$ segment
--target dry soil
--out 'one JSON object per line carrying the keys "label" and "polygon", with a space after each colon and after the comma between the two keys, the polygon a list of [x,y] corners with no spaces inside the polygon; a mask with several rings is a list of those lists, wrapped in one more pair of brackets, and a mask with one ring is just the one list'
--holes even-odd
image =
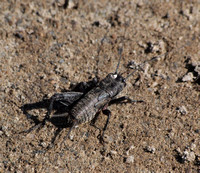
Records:
{"label": "dry soil", "polygon": [[[142,0],[128,0],[124,1],[114,0],[70,0],[65,2],[61,0],[32,1],[22,0],[1,0],[0,5],[0,150],[0,172],[135,172],[184,172],[191,173],[200,171],[200,72],[200,0],[158,0],[152,1]],[[102,146],[98,139],[99,130],[89,124],[83,124],[73,129],[69,139],[62,142],[69,129],[65,128],[61,131],[55,141],[55,146],[47,150],[58,128],[48,121],[45,126],[39,130],[34,130],[27,134],[19,133],[29,129],[44,118],[47,111],[48,104],[44,104],[53,94],[72,89],[78,82],[87,82],[97,75],[102,79],[109,73],[115,71],[119,57],[118,48],[123,48],[122,58],[119,70],[125,77],[133,70],[127,67],[134,67],[133,63],[138,64],[157,56],[155,61],[146,62],[143,66],[143,71],[139,70],[127,80],[127,86],[120,95],[126,95],[136,100],[141,100],[145,102],[139,103],[111,105],[109,108],[112,113],[111,119],[105,135],[105,142]],[[101,113],[96,123],[97,127],[103,127],[107,117]],[[23,108],[29,108],[25,112]]]}

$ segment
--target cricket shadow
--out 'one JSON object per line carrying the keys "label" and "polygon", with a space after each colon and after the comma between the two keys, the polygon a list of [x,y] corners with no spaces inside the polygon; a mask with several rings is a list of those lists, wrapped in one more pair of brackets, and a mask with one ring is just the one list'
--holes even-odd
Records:
{"label": "cricket shadow", "polygon": [[[39,120],[39,117],[34,115],[30,113],[29,112],[35,109],[46,109],[48,112],[48,109],[51,99],[44,99],[44,100],[37,102],[23,105],[21,108],[21,111],[22,109],[24,115],[26,116],[27,120],[29,120],[33,121],[35,125],[30,129],[34,128],[34,126],[36,126],[41,123],[43,122]],[[66,120],[66,117],[60,117],[58,118],[54,117],[47,120],[49,121],[58,128],[65,128],[70,127],[70,122],[69,124]],[[55,114],[61,114],[67,112],[69,108],[68,108],[62,104],[58,102],[55,102],[53,107],[54,113]],[[27,130],[27,132],[31,132],[33,130]]]}

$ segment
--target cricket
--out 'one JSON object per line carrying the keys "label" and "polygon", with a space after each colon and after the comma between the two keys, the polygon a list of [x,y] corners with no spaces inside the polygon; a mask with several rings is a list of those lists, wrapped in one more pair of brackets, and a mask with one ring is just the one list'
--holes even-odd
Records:
{"label": "cricket", "polygon": [[[63,119],[66,121],[61,121],[59,125],[65,125],[65,123],[70,124],[70,128],[68,132],[63,141],[64,142],[70,135],[70,133],[74,127],[80,124],[91,122],[91,125],[99,129],[100,131],[99,139],[102,144],[104,143],[104,135],[106,130],[108,126],[111,115],[111,112],[108,107],[113,104],[143,102],[142,100],[133,100],[127,96],[117,97],[119,93],[123,91],[126,86],[126,81],[137,71],[143,71],[143,66],[148,62],[156,60],[163,56],[167,53],[151,58],[138,65],[133,64],[132,71],[125,78],[120,71],[119,73],[119,68],[122,57],[123,48],[118,48],[118,52],[119,56],[118,62],[114,72],[110,73],[103,79],[99,81],[96,77],[91,81],[87,82],[82,82],[80,86],[78,86],[82,88],[82,92],[72,91],[54,94],[50,99],[50,103],[45,117],[41,122],[25,132],[29,132],[28,133],[35,129],[45,125],[46,121],[52,122],[56,119]],[[103,128],[101,129],[95,126],[95,122],[100,112],[107,116],[106,122]],[[59,103],[63,105],[66,109],[65,113],[55,114],[52,115],[53,108],[55,103]],[[103,42],[103,38],[101,42]],[[56,135],[54,139],[55,141]]]}
{"label": "cricket", "polygon": [[[103,143],[104,141],[103,136],[104,138],[104,133],[107,128],[111,116],[111,112],[108,108],[109,105],[122,102],[130,103],[135,102],[142,102],[142,100],[133,100],[130,98],[126,96],[124,96],[117,98],[117,95],[123,90],[126,85],[126,81],[135,71],[130,74],[125,78],[119,72],[118,74],[118,69],[120,64],[122,49],[119,49],[120,58],[119,59],[116,69],[114,73],[109,73],[105,78],[98,82],[96,80],[92,80],[96,82],[96,83],[94,87],[92,89],[85,93],[77,92],[70,92],[62,93],[58,94],[58,93],[52,96],[49,108],[48,113],[45,119],[46,120],[57,117],[57,118],[62,117],[69,117],[72,122],[72,126],[69,131],[67,135],[67,138],[73,128],[73,127],[79,124],[86,123],[91,121],[94,120],[95,116],[101,111],[107,116],[107,120],[100,136],[100,142]],[[58,101],[62,103],[66,106],[69,107],[69,111],[65,113],[56,115],[50,116],[52,111],[54,101]],[[62,102],[64,101],[68,103],[67,104]]]}

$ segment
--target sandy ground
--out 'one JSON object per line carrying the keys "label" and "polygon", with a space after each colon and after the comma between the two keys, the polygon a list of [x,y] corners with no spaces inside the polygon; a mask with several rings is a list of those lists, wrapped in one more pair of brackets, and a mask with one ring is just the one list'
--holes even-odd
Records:
{"label": "sandy ground", "polygon": [[[0,172],[120,172],[185,172],[189,173],[200,172],[200,73],[200,0],[164,1],[144,1],[137,0],[127,1],[105,0],[96,1],[88,0],[69,1],[68,5],[61,0],[40,1],[12,0],[8,1],[2,0],[0,4],[0,149]],[[61,144],[69,129],[65,128],[61,131],[55,141],[55,146],[47,150],[58,127],[48,121],[45,126],[39,130],[34,130],[27,134],[19,133],[29,129],[44,118],[48,105],[48,100],[53,94],[72,89],[77,83],[90,80],[97,75],[102,79],[109,73],[115,71],[119,57],[118,50],[119,46],[123,48],[122,59],[119,70],[126,77],[132,70],[126,66],[134,63],[138,64],[157,56],[157,60],[145,63],[143,71],[138,71],[128,79],[127,86],[120,95],[125,95],[137,100],[143,100],[143,103],[121,104],[109,106],[112,114],[108,128],[105,134],[105,142],[102,146],[98,139],[99,130],[93,127],[89,123],[80,125],[73,130],[68,140]],[[107,117],[101,113],[96,123],[97,127],[103,127]],[[29,105],[27,112],[23,111],[22,106],[26,107]],[[47,103],[43,104],[46,98]]]}

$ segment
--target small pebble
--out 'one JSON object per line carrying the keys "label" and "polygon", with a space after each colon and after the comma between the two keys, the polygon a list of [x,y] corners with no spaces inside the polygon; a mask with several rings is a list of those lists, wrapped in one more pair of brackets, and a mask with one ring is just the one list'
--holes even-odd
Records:
{"label": "small pebble", "polygon": [[179,107],[178,106],[177,111],[183,115],[186,115],[187,114],[187,110],[185,106],[180,106],[182,107]]}
{"label": "small pebble", "polygon": [[190,72],[186,74],[182,79],[183,82],[193,81],[193,79],[194,77],[192,72]]}
{"label": "small pebble", "polygon": [[182,158],[184,161],[188,161],[191,162],[195,161],[195,159],[196,157],[194,152],[192,151],[185,150],[183,153]]}
{"label": "small pebble", "polygon": [[190,149],[193,150],[196,148],[196,144],[192,143]]}
{"label": "small pebble", "polygon": [[134,161],[134,156],[128,156],[126,159],[126,163],[133,163]]}
{"label": "small pebble", "polygon": [[151,146],[146,146],[145,149],[146,152],[155,153],[155,147]]}

